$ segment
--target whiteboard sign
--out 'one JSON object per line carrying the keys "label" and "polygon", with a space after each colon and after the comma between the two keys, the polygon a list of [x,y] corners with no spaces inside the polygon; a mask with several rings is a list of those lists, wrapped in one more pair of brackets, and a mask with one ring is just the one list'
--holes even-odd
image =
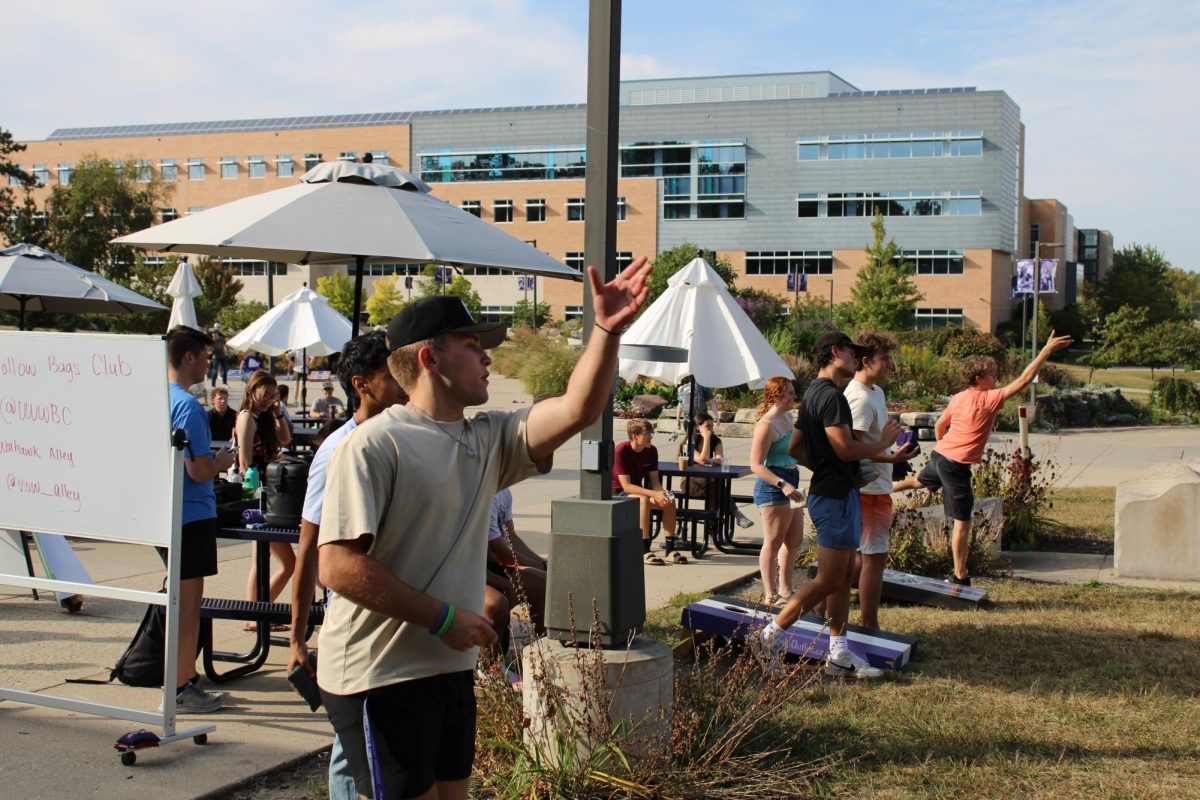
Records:
{"label": "whiteboard sign", "polygon": [[173,468],[176,452],[171,446],[165,340],[157,336],[0,331],[0,528],[54,532],[84,537],[169,546],[174,504]]}

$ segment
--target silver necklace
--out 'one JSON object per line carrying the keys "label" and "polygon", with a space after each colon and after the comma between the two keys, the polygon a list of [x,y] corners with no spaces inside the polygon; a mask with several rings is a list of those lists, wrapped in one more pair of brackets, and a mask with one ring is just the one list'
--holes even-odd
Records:
{"label": "silver necklace", "polygon": [[469,424],[465,418],[462,420],[464,429],[461,437],[453,434],[446,430],[438,420],[434,419],[431,415],[414,405],[410,401],[409,406],[427,418],[433,425],[436,429],[465,448],[468,457],[472,458],[476,458],[478,454],[476,448],[471,444],[466,441],[466,434],[470,431]]}

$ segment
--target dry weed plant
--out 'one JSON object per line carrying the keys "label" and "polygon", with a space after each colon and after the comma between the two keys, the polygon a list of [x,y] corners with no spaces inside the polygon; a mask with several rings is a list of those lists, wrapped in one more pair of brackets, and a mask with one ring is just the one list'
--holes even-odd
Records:
{"label": "dry weed plant", "polygon": [[[572,658],[580,679],[579,689],[571,692],[555,681],[558,666],[543,656],[535,656],[522,680],[535,683],[545,718],[554,721],[547,742],[525,734],[534,721],[527,716],[520,694],[511,689],[497,664],[487,665],[476,687],[478,702],[478,744],[473,787],[478,796],[546,798],[792,798],[808,795],[814,779],[832,765],[832,760],[796,761],[791,755],[794,732],[777,719],[784,709],[797,703],[820,676],[813,667],[777,665],[764,671],[751,649],[710,642],[696,646],[692,663],[675,665],[669,736],[662,736],[668,712],[661,708],[640,720],[612,719],[614,692],[607,686],[605,654],[594,644],[600,641],[599,614],[593,603],[589,641],[577,643]],[[572,607],[570,617],[572,629],[576,629]]]}

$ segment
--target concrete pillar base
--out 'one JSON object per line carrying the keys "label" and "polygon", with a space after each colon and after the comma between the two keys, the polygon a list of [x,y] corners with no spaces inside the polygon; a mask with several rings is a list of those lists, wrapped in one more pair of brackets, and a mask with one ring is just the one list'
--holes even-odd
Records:
{"label": "concrete pillar base", "polygon": [[523,649],[522,662],[524,679],[523,708],[529,724],[525,732],[525,743],[545,763],[564,767],[563,760],[578,759],[573,763],[585,763],[621,722],[632,735],[621,743],[621,752],[632,757],[669,746],[673,699],[673,657],[671,649],[659,641],[636,636],[628,648],[597,650],[569,646],[545,636]]}

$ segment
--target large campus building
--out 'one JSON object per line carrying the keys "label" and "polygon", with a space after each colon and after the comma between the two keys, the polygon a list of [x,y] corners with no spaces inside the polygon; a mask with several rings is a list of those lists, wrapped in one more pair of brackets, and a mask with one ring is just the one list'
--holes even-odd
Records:
{"label": "large campus building", "polygon": [[[925,296],[915,312],[918,327],[965,323],[990,331],[1011,316],[1013,259],[1027,257],[1037,241],[1062,243],[1055,253],[1043,248],[1042,256],[1064,259],[1054,306],[1073,300],[1078,236],[1065,206],[1054,200],[1030,201],[1023,198],[1023,126],[1017,104],[1004,92],[961,88],[861,91],[829,71],[622,82],[621,88],[618,260],[657,253],[687,241],[728,258],[738,273],[738,284],[790,296],[788,273],[805,272],[808,293],[836,303],[848,299],[871,235],[870,222],[877,210],[916,271],[916,283]],[[90,155],[133,160],[140,175],[156,173],[174,186],[164,220],[289,184],[321,160],[372,158],[411,171],[431,185],[436,195],[501,227],[571,266],[582,267],[584,233],[585,105],[558,105],[57,129],[45,141],[28,141],[21,163],[46,187],[69,182],[73,165]],[[466,272],[491,317],[505,317],[526,294],[513,275],[479,269]],[[581,314],[582,284],[540,278],[536,289],[557,320]],[[327,273],[330,267],[272,264],[275,297]],[[249,299],[266,299],[266,263],[234,261]],[[413,273],[413,265],[368,265],[369,280]]]}

